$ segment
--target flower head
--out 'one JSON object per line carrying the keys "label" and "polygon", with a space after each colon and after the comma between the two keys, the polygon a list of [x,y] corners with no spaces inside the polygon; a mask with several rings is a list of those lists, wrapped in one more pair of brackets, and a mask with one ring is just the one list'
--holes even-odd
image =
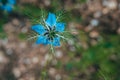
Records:
{"label": "flower head", "polygon": [[13,6],[16,2],[16,0],[0,0],[0,9],[3,10],[8,11],[6,12],[11,12],[13,8]]}
{"label": "flower head", "polygon": [[38,33],[37,40],[36,39],[36,44],[41,44],[48,45],[49,44],[53,46],[60,46],[60,40],[61,36],[58,34],[61,33],[64,31],[65,27],[65,23],[59,22],[57,22],[57,18],[56,18],[55,14],[51,13],[49,13],[47,18],[45,21],[43,18],[43,24],[39,24],[33,25],[31,29],[36,32]]}

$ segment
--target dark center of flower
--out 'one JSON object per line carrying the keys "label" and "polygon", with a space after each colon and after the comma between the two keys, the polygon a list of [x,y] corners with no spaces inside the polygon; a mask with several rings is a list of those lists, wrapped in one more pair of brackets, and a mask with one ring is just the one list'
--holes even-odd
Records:
{"label": "dark center of flower", "polygon": [[7,2],[7,0],[2,0],[2,4],[5,5]]}
{"label": "dark center of flower", "polygon": [[51,27],[48,28],[51,30],[47,30],[44,34],[44,36],[46,36],[48,40],[53,41],[53,40],[56,36],[57,31],[55,31],[55,27],[51,28]]}

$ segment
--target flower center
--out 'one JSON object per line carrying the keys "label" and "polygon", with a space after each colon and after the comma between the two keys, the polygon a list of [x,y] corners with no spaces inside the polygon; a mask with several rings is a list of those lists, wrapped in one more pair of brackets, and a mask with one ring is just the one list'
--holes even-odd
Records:
{"label": "flower center", "polygon": [[56,36],[57,31],[55,31],[55,27],[51,28],[49,26],[50,30],[47,30],[44,35],[45,36],[46,36],[48,40],[53,41],[53,40]]}
{"label": "flower center", "polygon": [[2,0],[2,4],[5,5],[7,2],[7,0]]}

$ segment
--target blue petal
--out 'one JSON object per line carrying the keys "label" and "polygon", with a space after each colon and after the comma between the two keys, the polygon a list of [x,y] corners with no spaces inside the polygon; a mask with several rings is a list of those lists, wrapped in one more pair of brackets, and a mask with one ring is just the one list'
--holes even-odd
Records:
{"label": "blue petal", "polygon": [[45,29],[42,25],[38,24],[31,27],[33,28],[30,28],[39,34],[41,34],[41,35],[45,33],[46,30]]}
{"label": "blue petal", "polygon": [[46,44],[49,44],[53,46],[60,46],[60,37],[56,37],[56,39],[55,37],[53,41],[51,41],[46,38]]}
{"label": "blue petal", "polygon": [[56,26],[56,31],[61,32],[63,32],[65,29],[65,23],[57,23]]}
{"label": "blue petal", "polygon": [[7,10],[5,11],[10,12],[12,11],[12,6],[10,5],[6,5],[4,6],[5,5],[1,6],[2,11],[3,10]]}
{"label": "blue petal", "polygon": [[60,37],[56,37],[56,39],[55,37],[52,43],[53,46],[60,46]]}
{"label": "blue petal", "polygon": [[47,43],[47,38],[44,36],[39,36],[36,42],[36,44],[42,44],[46,45]]}
{"label": "blue petal", "polygon": [[56,18],[55,14],[51,13],[50,12],[46,21],[46,24],[51,27],[53,27],[56,23]]}
{"label": "blue petal", "polygon": [[8,3],[11,4],[15,4],[17,2],[14,0],[8,0]]}

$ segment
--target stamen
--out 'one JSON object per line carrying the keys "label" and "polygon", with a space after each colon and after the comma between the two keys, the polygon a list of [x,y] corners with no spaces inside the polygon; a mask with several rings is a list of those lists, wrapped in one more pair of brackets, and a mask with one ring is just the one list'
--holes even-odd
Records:
{"label": "stamen", "polygon": [[45,35],[44,36],[48,35],[50,33],[47,32],[43,34]]}
{"label": "stamen", "polygon": [[52,28],[49,26],[48,26],[51,32]]}
{"label": "stamen", "polygon": [[53,30],[55,31],[55,26],[53,26]]}

